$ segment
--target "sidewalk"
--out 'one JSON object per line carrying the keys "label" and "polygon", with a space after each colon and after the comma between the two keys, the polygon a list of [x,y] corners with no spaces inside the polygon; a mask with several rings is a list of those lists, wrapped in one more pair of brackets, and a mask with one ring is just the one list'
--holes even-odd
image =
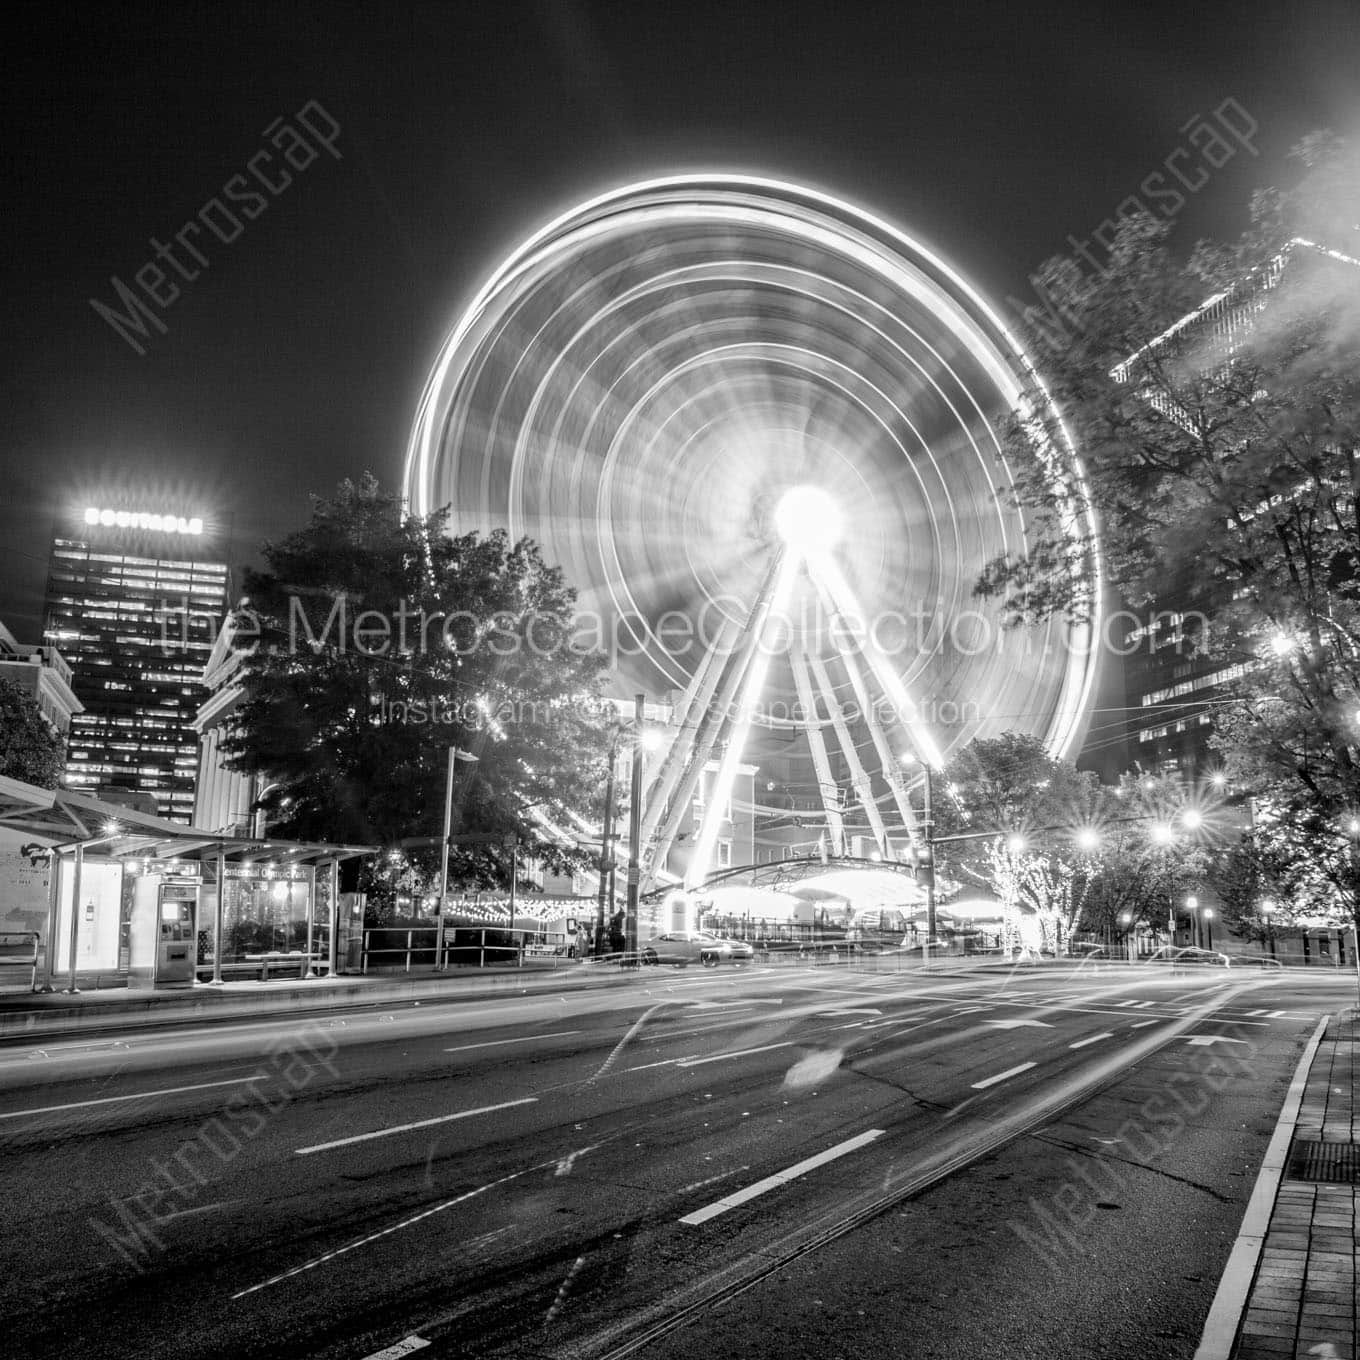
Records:
{"label": "sidewalk", "polygon": [[1305,1073],[1296,1076],[1272,1144],[1209,1318],[1196,1360],[1348,1360],[1357,1355],[1357,1255],[1360,1251],[1360,1131],[1355,1098],[1359,1025],[1353,1009],[1328,1022]]}

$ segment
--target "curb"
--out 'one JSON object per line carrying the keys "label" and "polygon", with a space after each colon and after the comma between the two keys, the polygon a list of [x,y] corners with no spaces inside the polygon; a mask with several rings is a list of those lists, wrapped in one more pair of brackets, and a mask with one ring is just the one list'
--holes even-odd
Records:
{"label": "curb", "polygon": [[58,1008],[38,1007],[0,1011],[0,1044],[38,1038],[131,1029],[143,1029],[274,1016],[285,1013],[291,1016],[318,1015],[363,1004],[379,1007],[412,997],[431,1004],[455,1004],[485,999],[512,990],[527,995],[560,991],[592,991],[623,985],[633,974],[563,980],[546,971],[532,976],[550,980],[534,987],[522,973],[506,973],[469,979],[449,979],[443,987],[437,974],[401,982],[340,984],[323,992],[300,988],[272,991],[264,996],[207,994],[190,999],[147,997],[143,999]]}
{"label": "curb", "polygon": [[1323,1017],[1306,1045],[1290,1084],[1237,1237],[1214,1298],[1193,1360],[1229,1360],[1252,1288],[1280,1186],[1283,1179],[1308,1077],[1324,1034],[1336,1017]]}

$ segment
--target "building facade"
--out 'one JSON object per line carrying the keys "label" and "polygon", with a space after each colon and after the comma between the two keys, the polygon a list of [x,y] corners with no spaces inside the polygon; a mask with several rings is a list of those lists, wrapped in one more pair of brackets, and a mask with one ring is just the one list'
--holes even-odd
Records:
{"label": "building facade", "polygon": [[72,669],[54,646],[22,645],[5,625],[0,624],[0,679],[8,680],[33,699],[44,719],[63,742],[67,741],[73,715],[84,710],[72,687]]}
{"label": "building facade", "polygon": [[218,541],[200,518],[91,506],[76,511],[54,534],[45,603],[44,641],[70,660],[73,692],[83,709],[71,717],[65,783],[74,790],[120,796],[139,794],[154,800],[157,815],[183,824],[191,820],[198,763],[198,736],[192,722],[205,693],[201,676],[226,609],[229,572]]}

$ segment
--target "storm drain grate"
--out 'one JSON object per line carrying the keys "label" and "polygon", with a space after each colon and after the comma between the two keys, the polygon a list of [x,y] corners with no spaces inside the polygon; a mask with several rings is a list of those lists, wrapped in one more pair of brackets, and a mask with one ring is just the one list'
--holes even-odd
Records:
{"label": "storm drain grate", "polygon": [[1292,1147],[1288,1172],[1291,1178],[1305,1181],[1350,1184],[1360,1184],[1360,1145],[1311,1141],[1296,1141]]}

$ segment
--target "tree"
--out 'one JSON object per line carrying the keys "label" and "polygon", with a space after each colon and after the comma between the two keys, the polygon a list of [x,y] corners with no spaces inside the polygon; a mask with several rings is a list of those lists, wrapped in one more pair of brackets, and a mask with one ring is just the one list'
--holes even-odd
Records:
{"label": "tree", "polygon": [[[1360,806],[1360,426],[1360,148],[1318,133],[1295,149],[1302,176],[1291,189],[1262,191],[1253,201],[1249,230],[1230,246],[1201,243],[1184,264],[1168,249],[1169,224],[1144,213],[1123,219],[1106,269],[1085,275],[1069,261],[1051,261],[1039,275],[1063,323],[1061,344],[1032,327],[1044,378],[1083,458],[1109,581],[1135,609],[1162,598],[1189,603],[1199,619],[1185,628],[1187,646],[1221,663],[1220,679],[1237,704],[1220,720],[1218,741],[1233,761],[1233,776],[1293,829],[1297,844],[1340,865],[1333,880],[1360,921],[1360,877],[1349,871],[1344,824]],[[1036,381],[1002,431],[1004,456],[1021,470],[1014,491],[1031,524],[1027,556],[1003,556],[987,565],[978,592],[1004,598],[1015,621],[1086,607],[1079,567],[1095,544],[1067,523],[1046,450],[1061,446],[1063,434]],[[1175,325],[1200,307],[1199,319]]]}
{"label": "tree", "polygon": [[[446,509],[422,518],[405,514],[399,501],[370,477],[343,483],[332,499],[315,498],[309,526],[263,550],[268,570],[247,573],[245,603],[236,616],[245,655],[233,735],[224,745],[232,767],[259,776],[271,787],[261,803],[278,833],[294,838],[379,845],[389,852],[368,877],[373,888],[392,891],[399,840],[441,834],[449,747],[477,756],[458,767],[455,833],[492,836],[493,843],[458,846],[450,857],[450,880],[481,884],[506,881],[509,841],[559,870],[585,862],[587,857],[561,829],[572,814],[591,811],[603,778],[612,709],[599,698],[603,661],[572,645],[575,593],[528,539],[512,544],[502,531],[449,537]],[[437,849],[411,856],[427,876],[437,871]]]}
{"label": "tree", "polygon": [[0,775],[26,782],[45,789],[56,789],[62,777],[64,765],[64,745],[61,738],[47,722],[33,698],[12,681],[0,678]]}
{"label": "tree", "polygon": [[1038,943],[1057,949],[1062,948],[1076,920],[1090,877],[1079,851],[1079,834],[1096,817],[1103,798],[1096,776],[1049,756],[1040,740],[1025,733],[1007,732],[995,738],[977,738],[954,759],[945,771],[943,796],[936,796],[934,836],[944,839],[936,854],[944,871],[962,880],[985,883],[1008,908],[1028,907],[1037,915]]}

